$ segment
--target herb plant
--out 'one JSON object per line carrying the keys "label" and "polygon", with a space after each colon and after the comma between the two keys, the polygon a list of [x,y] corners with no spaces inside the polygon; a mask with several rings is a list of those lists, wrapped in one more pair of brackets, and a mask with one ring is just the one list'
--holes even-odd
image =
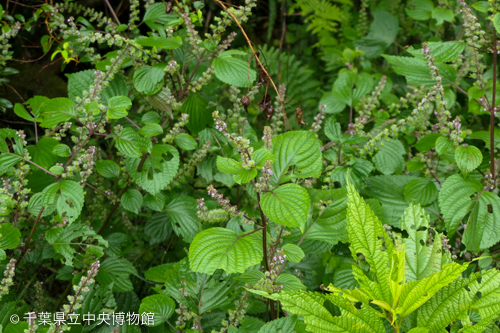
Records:
{"label": "herb plant", "polygon": [[232,332],[500,332],[500,233],[498,93],[497,75],[500,25],[499,5],[496,0],[467,2],[463,0],[327,0],[211,2],[190,1],[7,1],[0,6],[0,179],[0,332]]}

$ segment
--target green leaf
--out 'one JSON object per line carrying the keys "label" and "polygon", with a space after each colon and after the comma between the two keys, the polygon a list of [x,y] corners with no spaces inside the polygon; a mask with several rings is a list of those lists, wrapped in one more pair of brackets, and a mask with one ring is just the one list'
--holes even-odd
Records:
{"label": "green leaf", "polygon": [[120,167],[114,161],[110,160],[100,160],[96,161],[96,168],[98,173],[102,176],[106,178],[110,178],[119,177],[120,173]]}
{"label": "green leaf", "polygon": [[455,143],[446,137],[442,136],[437,139],[435,144],[436,148],[436,152],[440,155],[446,154],[447,152],[451,151],[454,146]]}
{"label": "green leaf", "polygon": [[365,73],[362,73],[358,75],[356,73],[349,71],[343,71],[339,76],[335,82],[333,88],[332,92],[335,97],[341,102],[348,106],[356,104],[359,100],[371,90],[373,85],[373,81],[370,75]]}
{"label": "green leaf", "polygon": [[119,151],[123,154],[128,157],[137,158],[142,156],[141,151],[145,151],[150,152],[152,145],[150,139],[142,137],[135,131],[131,128],[127,128],[129,127],[123,129],[119,135],[115,138],[116,142],[116,146]]}
{"label": "green leaf", "polygon": [[43,190],[42,195],[43,206],[48,207],[56,202],[57,210],[60,216],[65,218],[70,223],[76,220],[80,214],[84,203],[84,192],[81,186],[77,182],[69,180],[63,180],[63,181],[50,185]]}
{"label": "green leaf", "polygon": [[483,159],[483,156],[481,152],[477,147],[469,145],[470,146],[460,146],[456,147],[455,152],[455,160],[458,166],[462,173],[466,175],[477,168],[481,163]]}
{"label": "green leaf", "polygon": [[64,172],[64,168],[61,166],[57,165],[55,166],[51,166],[53,167],[49,168],[49,171],[56,175],[60,175]]}
{"label": "green leaf", "polygon": [[454,18],[454,17],[453,11],[447,8],[440,8],[438,7],[433,10],[432,14],[432,18],[436,19],[437,23],[438,26],[443,24],[444,21],[451,22],[453,22]]}
{"label": "green leaf", "polygon": [[[435,62],[451,62],[457,60],[464,50],[466,45],[464,42],[456,41],[451,41],[449,42],[428,42],[429,54],[433,57]],[[407,49],[407,51],[417,58],[425,60],[425,56],[422,51],[422,49],[414,49],[412,46]]]}
{"label": "green leaf", "polygon": [[175,49],[181,46],[182,46],[182,40],[180,36],[173,37],[169,38],[154,36],[153,37],[143,38],[136,40],[139,45],[150,47],[158,47],[166,49]]}
{"label": "green leaf", "polygon": [[466,246],[467,251],[476,252],[489,248],[500,241],[500,198],[496,195],[490,192],[483,192],[474,204],[464,232],[462,241]]}
{"label": "green leaf", "polygon": [[[273,173],[272,180],[278,183],[297,178],[320,177],[322,169],[322,156],[320,143],[317,139],[315,134],[307,131],[294,131],[279,135],[273,139],[272,151],[276,158],[272,169]],[[286,175],[285,174],[293,164],[295,165],[293,173]]]}
{"label": "green leaf", "polygon": [[75,116],[73,103],[70,99],[66,98],[53,98],[48,101],[41,106],[42,112],[42,120],[39,126],[52,129],[62,122],[67,122]]}
{"label": "green leaf", "polygon": [[158,124],[154,123],[150,123],[144,126],[139,130],[139,134],[140,134],[146,137],[154,137],[163,133],[163,128]]}
{"label": "green leaf", "polygon": [[491,7],[488,1],[479,1],[471,5],[472,7],[481,12],[485,12],[484,13],[488,12]]}
{"label": "green leaf", "polygon": [[438,195],[438,190],[434,182],[426,178],[417,178],[412,180],[407,184],[405,188],[404,193],[405,198],[408,203],[414,202],[415,204],[419,204],[425,207],[435,201]]}
{"label": "green leaf", "polygon": [[55,154],[60,157],[68,157],[71,155],[71,151],[70,147],[64,144],[59,144],[55,145],[52,151]]}
{"label": "green leaf", "polygon": [[233,178],[236,183],[241,184],[247,183],[256,177],[258,173],[257,170],[258,169],[252,168],[254,169],[246,170],[244,169],[239,172],[240,173],[234,174]]}
{"label": "green leaf", "polygon": [[166,206],[165,211],[168,215],[170,217],[172,226],[176,234],[182,237],[185,242],[191,242],[195,236],[202,228],[196,213],[197,209],[197,204],[194,198],[186,196],[179,196],[175,198]]}
{"label": "green leaf", "polygon": [[405,166],[405,162],[403,156],[406,152],[403,145],[398,139],[393,139],[388,142],[384,142],[383,145],[373,158],[373,161],[377,169],[382,173],[386,175],[397,174],[401,174],[404,170]]}
{"label": "green leaf", "polygon": [[305,257],[305,255],[302,249],[296,245],[290,243],[285,245],[282,248],[286,256],[286,259],[292,262],[298,263],[299,262]]}
{"label": "green leaf", "polygon": [[258,333],[279,332],[294,332],[294,330],[297,324],[298,320],[297,321],[297,316],[293,316],[289,317],[286,317],[274,320],[271,321],[262,326],[258,332]]}
{"label": "green leaf", "polygon": [[221,53],[218,57],[213,60],[214,72],[218,79],[230,85],[240,87],[250,87],[256,79],[256,71],[249,67],[248,62],[241,59],[233,57],[234,54],[242,55],[246,55],[246,53],[239,51],[236,52],[234,50]]}
{"label": "green leaf", "polygon": [[149,238],[149,243],[152,245],[161,243],[167,241],[170,237],[172,233],[172,225],[169,216],[165,213],[155,213],[148,219],[144,228],[144,232]]}
{"label": "green leaf", "polygon": [[[417,58],[383,55],[383,56],[388,62],[394,66],[394,71],[398,74],[405,76],[409,85],[415,85],[419,86],[422,85],[431,87],[436,85],[436,80],[430,75],[430,71],[426,64],[426,61]],[[437,62],[435,64],[438,69],[440,75],[444,78],[443,83],[445,85],[449,82],[454,82],[456,78],[456,69],[449,65]]]}
{"label": "green leaf", "polygon": [[398,19],[388,12],[382,11],[377,11],[372,13],[374,18],[374,20],[370,26],[369,34],[365,37],[359,40],[354,42],[354,45],[364,52],[366,57],[370,59],[377,57],[383,53],[394,41],[397,35],[399,27]]}
{"label": "green leaf", "polygon": [[171,26],[179,24],[183,22],[182,18],[179,17],[175,14],[167,14],[166,4],[162,2],[152,4],[147,10],[144,16],[143,22],[147,24],[151,29],[164,32],[166,26]]}
{"label": "green leaf", "polygon": [[138,275],[137,271],[133,265],[129,261],[124,258],[120,257],[109,257],[101,263],[96,279],[100,285],[105,286],[109,285],[113,282],[113,291],[120,292],[124,292],[128,291],[133,290],[133,286],[129,278],[129,274]]}
{"label": "green leaf", "polygon": [[306,286],[302,284],[299,278],[293,275],[285,273],[281,273],[278,277],[275,282],[275,285],[281,285],[283,290],[286,291],[296,291],[304,289],[306,289]]}
{"label": "green leaf", "polygon": [[0,249],[5,250],[10,249],[14,249],[18,246],[20,242],[20,238],[21,234],[18,228],[14,227],[12,223],[3,223],[5,224],[0,224]]}
{"label": "green leaf", "polygon": [[212,114],[211,116],[213,107],[209,105],[209,100],[199,94],[192,93],[182,105],[181,112],[189,115],[189,121],[186,126],[190,130],[193,135],[199,132],[204,129],[207,125],[211,125],[213,123]]}
{"label": "green leaf", "polygon": [[377,279],[380,283],[377,297],[380,300],[390,301],[392,297],[388,285],[391,272],[391,268],[389,264],[394,251],[394,246],[378,218],[356,191],[353,185],[348,185],[347,189],[348,193],[347,226],[351,252],[354,258],[357,259],[357,255],[361,253],[370,267],[370,272],[376,275]]}
{"label": "green leaf", "polygon": [[121,197],[120,205],[125,209],[136,214],[140,212],[141,207],[143,203],[143,198],[142,194],[138,191],[134,189],[128,189]]}
{"label": "green leaf", "polygon": [[35,118],[31,115],[28,112],[22,104],[18,103],[16,103],[14,107],[14,110],[15,114],[24,119],[30,121],[34,122],[35,120]]}
{"label": "green leaf", "polygon": [[94,85],[94,81],[96,77],[93,69],[81,71],[71,74],[65,74],[68,79],[68,97],[76,104],[78,103],[76,99],[78,97],[82,98],[85,97],[84,91],[88,92],[90,87]]}
{"label": "green leaf", "polygon": [[267,148],[263,148],[256,150],[253,155],[252,158],[254,160],[257,167],[260,168],[264,167],[265,164],[267,160],[269,160],[274,161],[275,157]]}
{"label": "green leaf", "polygon": [[217,156],[217,169],[222,172],[225,173],[230,174],[234,174],[238,173],[243,170],[241,164],[242,163],[230,158],[226,158],[219,156]]}
{"label": "green leaf", "polygon": [[35,146],[31,145],[27,147],[28,151],[29,151],[33,161],[44,168],[48,168],[52,166],[56,161],[58,157],[53,151],[54,149],[59,143],[56,139],[48,137],[44,137],[37,142]]}
{"label": "green leaf", "polygon": [[161,191],[156,195],[156,197],[148,193],[144,196],[144,205],[150,209],[153,210],[160,212],[162,211],[165,204],[165,199]]}
{"label": "green leaf", "polygon": [[146,320],[146,326],[152,327],[157,326],[167,321],[171,317],[174,312],[175,308],[175,302],[169,296],[162,294],[158,294],[156,295],[148,296],[142,299],[139,311],[140,314],[145,313],[152,313],[155,317],[151,320]]}
{"label": "green leaf", "polygon": [[440,270],[442,257],[441,244],[441,239],[437,234],[431,245],[427,246],[430,218],[420,206],[411,204],[406,210],[401,220],[400,227],[408,233],[408,237],[402,239],[405,246],[405,274],[407,281],[421,280]]}
{"label": "green leaf", "polygon": [[440,137],[440,134],[436,133],[432,133],[423,137],[415,144],[415,148],[421,152],[425,152],[430,150],[434,148],[436,144],[436,140]]}
{"label": "green leaf", "polygon": [[460,222],[473,207],[473,202],[470,197],[477,192],[480,192],[483,188],[482,184],[476,180],[470,179],[464,180],[461,175],[452,175],[446,179],[446,180],[443,184],[438,196],[439,206],[442,212],[444,218],[446,229],[449,233],[454,233]]}
{"label": "green leaf", "polygon": [[160,65],[152,66],[145,65],[140,67],[134,72],[133,81],[134,87],[141,93],[148,95],[152,95],[158,92],[161,88],[161,83],[165,74],[163,70],[164,66]]}
{"label": "green leaf", "polygon": [[268,192],[261,197],[260,204],[263,211],[267,217],[276,223],[286,226],[294,227],[298,227],[303,231],[308,214],[310,205],[309,195],[305,189],[296,184],[287,184],[276,188],[273,192]]}
{"label": "green leaf", "polygon": [[413,0],[413,3],[415,7],[415,9],[410,9],[406,8],[405,10],[408,16],[416,20],[427,20],[431,18],[432,12],[434,9],[434,5],[432,1],[430,0]]}
{"label": "green leaf", "polygon": [[183,150],[194,150],[198,148],[198,145],[195,139],[190,135],[186,133],[179,133],[175,138],[175,142],[177,146]]}
{"label": "green leaf", "polygon": [[341,142],[342,138],[342,134],[340,124],[336,122],[334,117],[329,117],[325,123],[324,132],[325,130],[325,135],[331,140],[337,143]]}
{"label": "green leaf", "polygon": [[153,195],[155,195],[165,188],[172,180],[176,174],[179,166],[179,154],[176,148],[172,146],[164,144],[155,144],[150,154],[146,159],[140,170],[138,168],[141,162],[141,158],[127,158],[126,164],[128,172],[135,182],[146,191]]}
{"label": "green leaf", "polygon": [[107,114],[109,119],[119,119],[124,117],[128,115],[127,111],[131,108],[132,104],[132,103],[128,97],[124,96],[114,96],[109,99],[108,103],[108,107]]}
{"label": "green leaf", "polygon": [[189,253],[189,260],[191,271],[212,275],[216,269],[223,269],[227,274],[236,273],[242,273],[249,267],[257,264],[261,262],[263,254],[262,249],[262,232],[248,233],[239,237],[234,231],[228,229],[215,227],[203,231],[197,234],[190,246]]}

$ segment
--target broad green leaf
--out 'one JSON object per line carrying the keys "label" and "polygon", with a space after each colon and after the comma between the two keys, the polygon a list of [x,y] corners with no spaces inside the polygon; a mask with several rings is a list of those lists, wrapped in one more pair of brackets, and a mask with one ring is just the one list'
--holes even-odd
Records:
{"label": "broad green leaf", "polygon": [[120,173],[120,167],[114,161],[110,160],[100,160],[96,161],[96,168],[98,173],[102,176],[106,178],[110,178],[119,177]]}
{"label": "broad green leaf", "polygon": [[151,4],[147,10],[144,16],[143,22],[147,24],[151,29],[159,31],[164,32],[165,28],[169,26],[177,25],[183,22],[182,18],[175,14],[167,14],[166,4],[162,2]]}
{"label": "broad green leaf", "polygon": [[408,203],[414,202],[415,204],[419,204],[425,207],[435,201],[438,195],[438,190],[434,182],[427,178],[417,178],[412,180],[407,184],[405,188],[404,193],[405,198]]}
{"label": "broad green leaf", "polygon": [[226,158],[219,156],[217,156],[217,169],[222,172],[225,173],[230,174],[234,174],[238,173],[243,170],[241,164],[242,163],[230,158]]}
{"label": "broad green leaf", "polygon": [[146,191],[153,195],[155,195],[165,188],[172,180],[177,172],[179,164],[179,154],[176,148],[172,146],[164,144],[158,144],[154,145],[150,155],[149,154],[139,171],[138,169],[141,162],[141,158],[127,158],[126,164],[128,172],[135,182]]}
{"label": "broad green leaf", "polygon": [[297,263],[301,261],[305,256],[305,255],[302,249],[296,245],[292,244],[287,244],[282,247],[282,248],[286,256],[286,259],[292,262],[296,262]]}
{"label": "broad green leaf", "polygon": [[128,115],[127,111],[131,108],[132,104],[131,100],[126,96],[114,96],[109,99],[108,103],[108,107],[107,114],[109,119],[119,119],[124,117]]}
{"label": "broad green leaf", "polygon": [[50,185],[43,190],[42,195],[43,206],[48,207],[55,203],[56,203],[57,210],[60,216],[68,220],[68,224],[76,220],[80,214],[84,203],[84,192],[81,186],[77,182],[69,180],[63,180],[63,181]]}
{"label": "broad green leaf", "polygon": [[144,205],[152,210],[154,210],[160,212],[162,211],[165,204],[165,199],[162,193],[163,192],[160,192],[154,196],[149,193],[147,193],[144,197]]}
{"label": "broad green leaf", "polygon": [[267,217],[276,223],[286,226],[298,227],[304,232],[304,226],[307,218],[310,205],[309,195],[305,189],[296,184],[287,184],[276,188],[273,192],[268,192],[261,197],[260,204],[263,211]]}
{"label": "broad green leaf", "polygon": [[289,317],[285,317],[271,321],[262,326],[258,332],[258,333],[279,332],[293,332],[297,324],[298,320],[297,321],[297,316],[293,316]]}
{"label": "broad green leaf", "polygon": [[163,129],[162,128],[159,124],[154,123],[150,123],[144,126],[139,130],[139,134],[140,134],[146,137],[154,137],[159,135],[163,133]]}
{"label": "broad green leaf", "polygon": [[128,189],[121,197],[120,205],[125,209],[136,214],[140,212],[141,207],[143,203],[143,198],[142,194],[138,191],[134,189]]}
{"label": "broad green leaf", "polygon": [[190,246],[189,251],[189,260],[191,271],[212,275],[216,269],[223,269],[227,274],[234,273],[242,273],[249,267],[260,263],[263,255],[262,248],[262,232],[250,233],[239,236],[235,232],[228,229],[215,227],[203,231],[197,234]]}
{"label": "broad green leaf", "polygon": [[281,286],[282,290],[285,291],[296,291],[301,290],[307,288],[301,282],[299,278],[294,275],[285,273],[281,273],[278,277],[275,282],[275,285]]}
{"label": "broad green leaf", "polygon": [[56,127],[60,123],[69,121],[75,116],[73,103],[70,99],[66,98],[53,98],[43,104],[42,109],[42,120],[39,126],[52,129]]}
{"label": "broad green leaf", "polygon": [[460,222],[472,208],[474,203],[470,198],[474,193],[479,192],[483,189],[482,184],[476,180],[470,179],[464,180],[461,175],[452,175],[446,179],[446,180],[443,184],[438,196],[439,206],[444,218],[446,229],[449,233],[454,233]]}
{"label": "broad green leaf", "polygon": [[[439,62],[449,62],[456,61],[464,50],[466,46],[464,42],[456,41],[452,41],[448,42],[428,42],[429,54],[434,57],[434,61]],[[416,57],[425,60],[425,56],[422,51],[422,49],[414,49],[412,46],[406,50]]]}
{"label": "broad green leaf", "polygon": [[72,74],[65,74],[68,79],[68,96],[70,100],[77,104],[77,97],[83,98],[87,94],[84,94],[85,91],[88,92],[90,87],[94,85],[94,81],[96,77],[95,73],[94,75],[95,70],[91,69],[80,71]]}
{"label": "broad green leaf", "polygon": [[31,145],[26,147],[31,155],[33,161],[44,168],[48,168],[54,165],[58,157],[53,151],[55,147],[59,145],[59,141],[53,138],[48,137],[44,137],[39,140],[35,145]]}
{"label": "broad green leaf", "polygon": [[332,92],[335,97],[341,102],[348,106],[356,104],[359,100],[371,90],[373,85],[373,81],[370,75],[365,73],[362,73],[358,75],[356,73],[349,71],[343,71],[339,76],[335,82],[333,88]]}
{"label": "broad green leaf", "polygon": [[0,194],[0,216],[5,216],[9,214],[15,207],[16,205],[15,200],[8,195],[6,194]]}
{"label": "broad green leaf", "polygon": [[198,145],[195,139],[190,135],[186,133],[179,133],[175,138],[175,142],[177,146],[183,150],[194,150],[198,148]]}
{"label": "broad green leaf", "polygon": [[174,312],[175,308],[175,303],[169,296],[162,294],[158,294],[156,295],[148,296],[142,299],[139,311],[140,314],[145,313],[153,313],[154,317],[150,325],[150,320],[146,320],[146,326],[152,327],[157,326],[166,322]]}
{"label": "broad green leaf", "polygon": [[60,175],[64,172],[64,168],[62,166],[56,165],[49,168],[49,170],[50,172],[56,175]]}
{"label": "broad green leaf", "polygon": [[14,110],[15,114],[24,119],[30,121],[34,122],[35,120],[35,118],[31,115],[28,112],[24,106],[25,105],[19,104],[21,103],[16,103],[14,107]]}
{"label": "broad green leaf", "polygon": [[[278,136],[273,139],[272,151],[276,158],[272,169],[273,173],[272,180],[278,183],[295,178],[319,177],[322,170],[322,156],[320,143],[317,139],[315,134],[307,131],[292,131]],[[293,173],[289,175],[285,175],[292,165],[295,165]]]}
{"label": "broad green leaf", "polygon": [[102,262],[99,268],[99,272],[96,277],[97,282],[101,285],[105,286],[113,283],[113,291],[120,292],[124,292],[128,291],[133,290],[133,285],[129,278],[130,274],[136,275],[138,274],[136,268],[129,261],[124,258],[120,257],[109,257]]}
{"label": "broad green leaf", "polygon": [[399,26],[398,19],[388,12],[382,11],[377,11],[372,13],[374,20],[370,26],[369,34],[365,37],[355,42],[354,45],[364,52],[366,57],[370,59],[377,57],[383,53],[394,41],[397,35]]}
{"label": "broad green leaf", "polygon": [[221,53],[218,57],[213,60],[214,72],[217,78],[227,84],[239,87],[250,87],[255,80],[256,76],[256,72],[248,65],[247,61],[233,57],[234,54],[241,55],[247,55],[244,52],[231,50]]}
{"label": "broad green leaf", "polygon": [[431,298],[437,291],[453,282],[456,279],[468,268],[468,262],[462,265],[455,263],[451,263],[444,266],[439,272],[433,273],[428,277],[420,280],[408,282],[404,287],[399,300],[398,307],[396,310],[399,315],[403,318],[410,314]]}
{"label": "broad green leaf", "polygon": [[[73,266],[73,261],[77,251],[85,248],[87,252],[99,258],[104,255],[103,248],[108,246],[108,242],[98,235],[86,225],[81,223],[75,223],[64,227],[53,227],[45,232],[45,237],[56,253],[61,254],[65,260],[65,265],[69,266]],[[93,240],[91,243],[85,241],[90,238]],[[94,241],[98,242],[96,246]]]}
{"label": "broad green leaf", "polygon": [[404,170],[405,166],[405,162],[403,156],[406,152],[403,145],[398,139],[393,139],[388,142],[381,143],[384,144],[375,155],[373,158],[373,161],[377,169],[382,173],[386,175],[397,174],[401,174]]}
{"label": "broad green leaf", "polygon": [[496,195],[490,192],[482,192],[480,196],[474,204],[470,215],[467,222],[466,229],[463,234],[463,243],[465,244],[468,251],[477,252],[488,248],[500,241],[500,198]]}
{"label": "broad green leaf", "polygon": [[182,46],[182,40],[180,36],[178,36],[169,38],[154,36],[153,37],[143,38],[137,40],[137,43],[143,46],[152,47],[158,47],[166,49],[174,49],[179,47]]}
{"label": "broad green leaf", "polygon": [[432,1],[430,0],[414,0],[411,2],[413,2],[415,9],[411,9],[407,8],[405,10],[408,16],[416,20],[427,20],[431,18],[432,12],[434,9],[434,5]]}
{"label": "broad green leaf", "polygon": [[[394,66],[394,71],[398,74],[405,76],[409,85],[416,85],[435,86],[437,81],[430,75],[430,70],[426,64],[426,61],[416,58],[396,56],[386,55],[382,55],[388,62]],[[438,69],[440,75],[444,78],[443,83],[445,85],[449,82],[454,82],[456,78],[456,69],[449,65],[437,62],[435,64]]]}
{"label": "broad green leaf", "polygon": [[432,18],[436,19],[437,23],[437,25],[442,25],[445,21],[449,22],[453,22],[454,18],[454,16],[453,11],[447,8],[441,8],[439,7],[434,9],[432,13]]}
{"label": "broad green leaf", "polygon": [[325,123],[324,132],[325,130],[325,135],[331,140],[337,143],[339,143],[342,139],[342,135],[341,128],[339,123],[335,121],[334,117],[329,117]]}
{"label": "broad green leaf", "polygon": [[252,168],[254,169],[246,170],[244,169],[242,170],[238,173],[233,175],[233,178],[235,182],[239,184],[243,184],[247,183],[256,177],[258,173],[257,170],[258,169]]}
{"label": "broad green leaf", "polygon": [[408,237],[403,239],[403,244],[405,244],[405,254],[406,258],[405,263],[406,267],[405,271],[406,281],[420,280],[429,276],[433,273],[438,272],[441,267],[441,239],[437,234],[432,244],[428,247],[427,243],[429,232],[429,226],[430,220],[428,215],[426,215],[424,209],[417,205],[411,204],[406,210],[401,220],[400,227],[408,233]]}
{"label": "broad green leaf", "polygon": [[258,168],[262,168],[265,164],[267,160],[275,161],[274,160],[275,158],[273,154],[266,148],[262,148],[255,151],[252,157],[255,163]]}
{"label": "broad green leaf", "polygon": [[11,223],[5,223],[0,225],[0,249],[4,250],[9,249],[14,249],[19,245],[20,241],[21,234],[19,228],[14,227]]}
{"label": "broad green leaf", "polygon": [[488,12],[491,7],[488,1],[479,1],[471,5],[472,7],[481,12],[485,12],[484,13]]}
{"label": "broad green leaf", "polygon": [[119,151],[123,154],[128,157],[135,158],[141,157],[142,155],[141,151],[145,151],[150,152],[152,145],[150,139],[141,137],[138,133],[131,128],[128,127],[123,129],[119,135],[115,138],[116,142],[116,146]]}
{"label": "broad green leaf", "polygon": [[500,33],[500,13],[498,12],[494,15],[493,20],[493,22],[495,29],[497,33]]}
{"label": "broad green leaf", "polygon": [[146,225],[144,227],[144,232],[148,237],[149,243],[152,245],[161,243],[166,241],[171,238],[173,228],[170,217],[166,213],[162,212],[160,213],[155,213],[146,221]]}
{"label": "broad green leaf", "polygon": [[182,237],[187,243],[191,242],[201,229],[201,225],[197,216],[196,211],[197,204],[194,198],[186,196],[178,196],[168,203],[165,209],[165,211],[170,218],[172,226],[176,234]]}
{"label": "broad green leaf", "polygon": [[377,280],[380,284],[380,289],[381,295],[376,295],[381,300],[391,303],[392,297],[388,286],[391,270],[389,265],[394,251],[394,245],[387,235],[380,221],[370,208],[360,196],[352,185],[347,186],[348,196],[347,225],[351,252],[354,258],[357,259],[357,254],[361,253],[370,267],[370,271],[375,275]]}
{"label": "broad green leaf", "polygon": [[446,137],[442,136],[437,139],[435,144],[436,148],[436,152],[440,155],[442,155],[452,150],[454,146],[455,143]]}
{"label": "broad green leaf", "polygon": [[189,121],[186,126],[191,132],[194,135],[204,129],[207,125],[211,125],[213,121],[212,115],[213,107],[209,105],[209,100],[199,94],[191,93],[187,99],[182,105],[181,112],[189,115]]}
{"label": "broad green leaf", "polygon": [[161,88],[161,83],[165,74],[163,70],[164,66],[160,65],[152,66],[145,65],[138,68],[135,72],[133,78],[134,87],[141,93],[148,95],[152,95],[158,92]]}
{"label": "broad green leaf", "polygon": [[434,148],[436,144],[436,140],[441,136],[437,133],[432,133],[422,137],[415,145],[416,149],[422,152],[428,151]]}
{"label": "broad green leaf", "polygon": [[455,152],[455,160],[458,166],[462,173],[466,175],[477,168],[481,163],[483,159],[482,153],[477,147],[469,145],[467,146],[461,146],[456,147]]}
{"label": "broad green leaf", "polygon": [[53,148],[52,152],[58,156],[63,157],[69,157],[71,154],[71,150],[68,145],[62,144],[58,144]]}

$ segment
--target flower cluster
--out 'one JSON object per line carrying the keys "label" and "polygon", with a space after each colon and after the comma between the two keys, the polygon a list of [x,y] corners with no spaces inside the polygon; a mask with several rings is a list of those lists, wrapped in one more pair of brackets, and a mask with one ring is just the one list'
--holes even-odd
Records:
{"label": "flower cluster", "polygon": [[321,125],[324,118],[325,118],[324,114],[326,110],[326,106],[325,104],[321,104],[320,107],[319,113],[314,117],[314,122],[311,126],[310,132],[317,132],[321,129]]}
{"label": "flower cluster", "polygon": [[11,259],[7,265],[6,269],[4,272],[4,277],[0,282],[0,300],[1,300],[3,296],[9,293],[9,289],[13,284],[13,278],[15,274],[16,263],[17,263],[16,259]]}
{"label": "flower cluster", "polygon": [[[386,76],[382,76],[382,77],[377,86],[368,98],[363,98],[360,102],[357,107],[359,114],[355,120],[354,129],[354,134],[361,134],[364,128],[364,125],[368,122],[371,117],[374,110],[379,104],[379,100],[380,96],[386,85],[387,81]],[[407,101],[404,98],[403,101]]]}
{"label": "flower cluster", "polygon": [[237,206],[232,206],[229,199],[224,197],[222,194],[219,194],[212,184],[207,187],[207,189],[208,195],[215,199],[220,206],[228,213],[231,218],[237,216],[241,216],[244,214],[238,210]]}
{"label": "flower cluster", "polygon": [[225,222],[228,220],[229,216],[228,212],[224,209],[215,209],[209,210],[206,206],[204,202],[204,198],[199,198],[201,199],[197,199],[198,206],[197,207],[197,215],[199,219],[203,222],[214,224]]}
{"label": "flower cluster", "polygon": [[207,140],[205,144],[197,151],[192,156],[188,163],[184,164],[183,168],[178,172],[174,178],[171,183],[166,189],[169,190],[179,186],[183,183],[190,177],[193,175],[196,167],[203,159],[207,154],[211,144],[211,140]]}
{"label": "flower cluster", "polygon": [[72,165],[67,168],[67,173],[63,173],[61,176],[64,178],[69,177],[74,177],[76,172],[80,178],[79,184],[83,185],[91,174],[92,174],[95,163],[94,160],[94,156],[96,152],[96,146],[91,146],[81,155],[77,158],[73,160]]}
{"label": "flower cluster", "polygon": [[269,185],[271,181],[271,176],[273,175],[272,166],[272,162],[271,160],[267,160],[265,164],[262,168],[261,171],[262,175],[255,184],[255,191],[259,193],[262,192],[266,192],[270,190],[271,190],[271,186]]}
{"label": "flower cluster", "polygon": [[184,127],[189,121],[189,115],[187,114],[181,114],[181,118],[179,120],[172,128],[169,132],[162,140],[163,144],[164,143],[172,144],[173,143],[176,136],[181,133],[182,127]]}

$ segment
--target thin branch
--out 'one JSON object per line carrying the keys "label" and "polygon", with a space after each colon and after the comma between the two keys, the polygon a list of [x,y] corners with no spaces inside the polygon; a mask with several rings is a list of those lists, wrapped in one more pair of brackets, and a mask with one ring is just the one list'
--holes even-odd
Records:
{"label": "thin branch", "polygon": [[105,0],[105,2],[107,6],[111,12],[112,15],[115,20],[116,21],[118,25],[122,25],[121,24],[117,16],[110,3],[109,4],[109,0]]}

